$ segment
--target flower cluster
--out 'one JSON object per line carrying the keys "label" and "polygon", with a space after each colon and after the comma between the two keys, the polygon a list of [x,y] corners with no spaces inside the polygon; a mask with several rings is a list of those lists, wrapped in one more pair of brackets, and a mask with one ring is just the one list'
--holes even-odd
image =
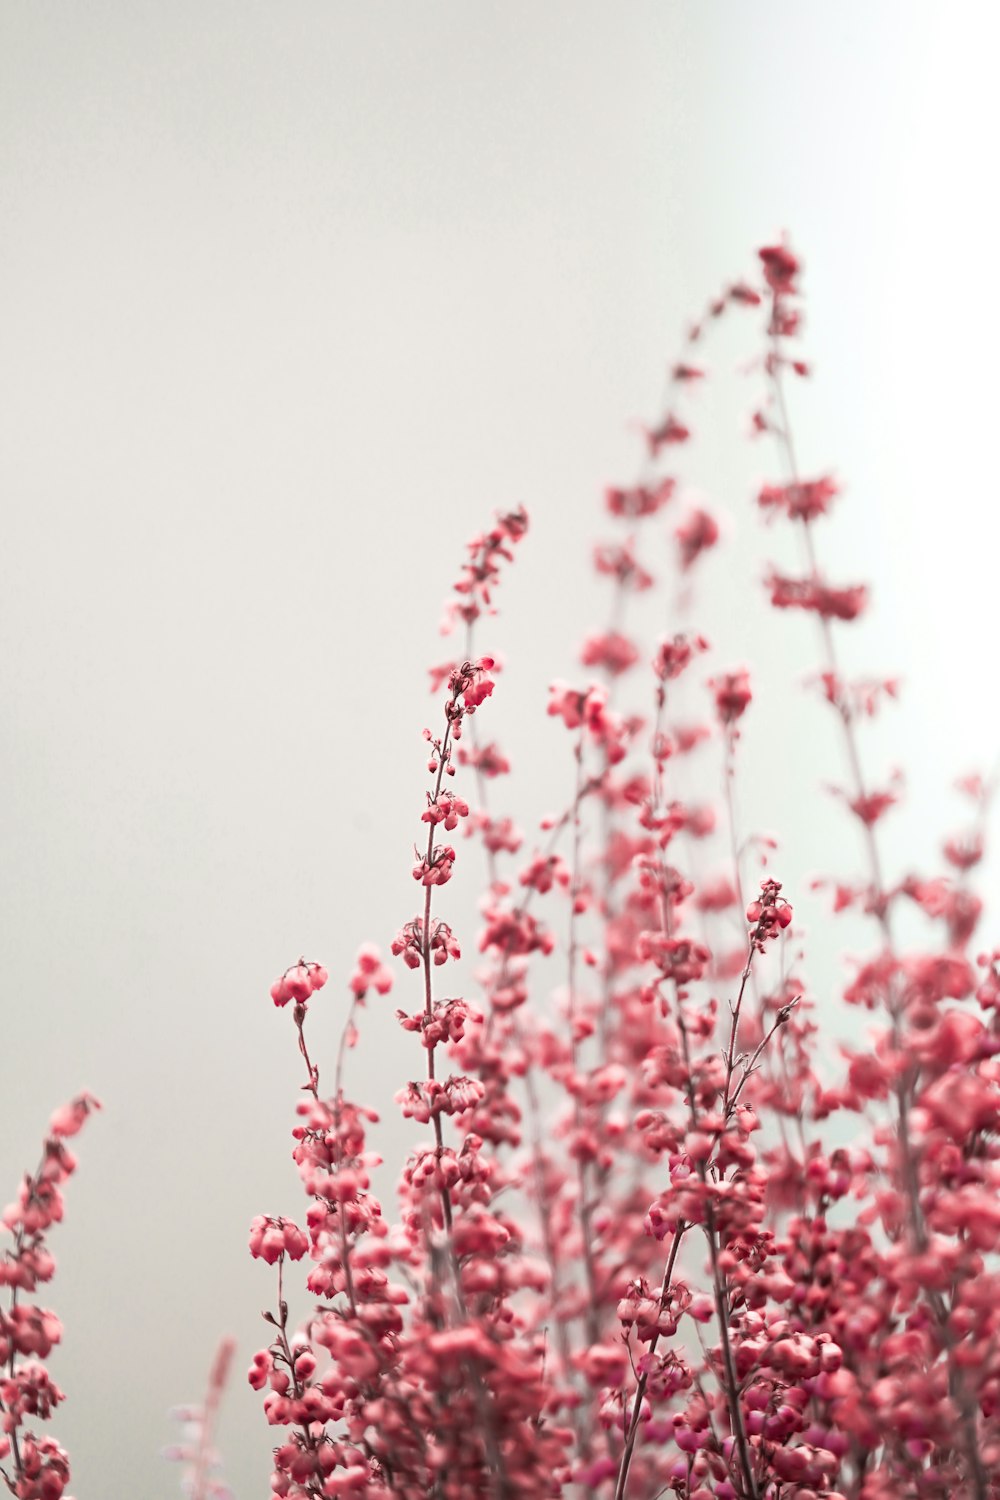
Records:
{"label": "flower cluster", "polygon": [[[635,475],[605,489],[606,536],[593,561],[610,595],[607,618],[581,641],[582,678],[555,679],[539,729],[567,769],[564,809],[524,830],[496,800],[511,763],[496,739],[479,740],[480,710],[494,719],[498,658],[478,653],[501,569],[528,528],[519,510],[473,539],[445,618],[465,625],[464,655],[431,671],[441,717],[426,733],[428,786],[414,810],[417,910],[392,926],[391,963],[365,944],[345,980],[347,1002],[332,1091],[324,1093],[306,1042],[307,1004],[329,978],[322,966],[300,959],[271,989],[279,1008],[289,1002],[306,1074],[292,1148],[306,1202],[302,1219],[258,1215],[249,1248],[278,1278],[267,1342],[248,1371],[276,1437],[271,1493],[294,1500],[339,1495],[444,1500],[628,1500],[879,1500],[1000,1499],[1000,950],[968,957],[984,907],[969,882],[983,861],[992,784],[966,777],[972,821],[942,840],[942,869],[888,874],[879,832],[904,790],[897,772],[867,780],[858,729],[898,693],[895,678],[844,676],[837,631],[865,611],[867,588],[828,580],[818,544],[841,483],[798,472],[785,385],[810,373],[800,353],[802,265],[783,242],[760,250],[760,281],[729,284],[689,329]],[[764,573],[771,606],[814,616],[821,659],[815,676],[844,753],[845,785],[836,789],[858,835],[863,871],[827,876],[813,887],[870,921],[874,944],[856,957],[841,999],[873,1028],[863,1042],[822,1047],[800,927],[780,881],[765,872],[777,840],[740,827],[737,806],[743,735],[758,713],[750,669],[697,664],[712,648],[691,619],[703,555],[723,541],[719,523],[697,502],[670,531],[678,591],[676,627],[651,647],[639,633],[635,600],[661,583],[664,513],[685,500],[675,456],[695,446],[695,399],[709,372],[700,346],[730,311],[761,320],[751,432],[772,442],[780,472],[755,487],[757,513],[796,532],[806,560],[802,574]],[[397,978],[411,989],[394,1016],[413,1040],[414,1076],[400,1079],[394,1098],[412,1142],[400,1166],[394,1215],[373,1194],[375,1112],[348,1097],[344,1074],[366,997],[387,994]],[[477,864],[484,889],[475,941],[453,931],[452,892]],[[466,950],[477,954],[472,980],[439,994],[442,971]],[[298,1262],[308,1304],[294,1322],[285,1284]],[[924,941],[900,942],[899,905],[923,922]],[[700,768],[721,799],[692,794]]]}
{"label": "flower cluster", "polygon": [[[759,249],[755,275],[725,285],[687,330],[633,471],[607,487],[593,564],[608,605],[537,713],[537,750],[565,769],[561,810],[532,825],[501,805],[511,762],[499,741],[478,735],[500,713],[500,656],[484,653],[498,586],[529,528],[524,509],[509,510],[471,540],[444,608],[444,634],[463,629],[462,652],[430,669],[436,719],[425,731],[427,783],[413,807],[413,904],[342,966],[339,987],[321,963],[300,956],[270,986],[305,1068],[290,1136],[301,1210],[252,1218],[247,1247],[273,1291],[247,1375],[273,1436],[270,1494],[283,1500],[661,1500],[1000,1500],[1000,947],[974,944],[985,910],[973,882],[984,867],[996,778],[964,775],[962,825],[943,832],[931,867],[892,866],[882,826],[905,796],[902,771],[866,767],[865,726],[899,695],[895,677],[845,675],[841,631],[867,612],[868,586],[827,576],[822,541],[843,486],[829,471],[801,471],[787,388],[812,370],[801,352],[803,264],[784,240]],[[780,841],[741,825],[737,792],[760,703],[750,669],[717,661],[696,617],[707,554],[723,550],[723,527],[688,487],[711,330],[728,317],[756,325],[750,430],[772,471],[748,486],[748,509],[801,551],[797,569],[762,568],[766,604],[746,639],[763,654],[790,611],[814,637],[819,661],[810,678],[843,757],[843,784],[833,788],[856,841],[856,868],[826,872],[791,901],[769,868]],[[64,1399],[46,1364],[63,1331],[41,1292],[56,1269],[47,1241],[76,1162],[68,1144],[99,1104],[85,1092],[52,1114],[40,1163],[1,1218],[7,1238],[0,1261],[0,1477],[15,1500],[62,1500],[71,1479],[67,1453],[43,1428]],[[363,1027],[390,1026],[396,1019],[412,1062],[392,1086],[405,1142],[391,1210],[382,1207],[375,1110],[351,1096],[350,1061]],[[226,1500],[213,1440],[233,1342],[220,1345],[202,1406],[179,1409],[184,1437],[172,1449],[192,1500]],[[850,911],[863,937],[842,985],[831,975],[810,983],[803,914],[814,899],[831,922]],[[316,1009],[339,1007],[340,1040],[331,1072],[313,1057]],[[479,885],[479,930],[456,935],[455,889]],[[661,587],[672,584],[666,632],[650,643],[640,625]]]}
{"label": "flower cluster", "polygon": [[304,1006],[312,994],[326,984],[328,977],[327,970],[317,963],[300,959],[296,964],[289,967],[271,986],[271,997],[276,1007],[283,1007],[293,1000],[299,1005]]}
{"label": "flower cluster", "polygon": [[33,1300],[40,1285],[51,1281],[56,1265],[47,1245],[48,1230],[64,1216],[63,1185],[76,1169],[76,1159],[65,1142],[78,1133],[99,1102],[86,1091],[52,1113],[39,1167],[24,1178],[16,1201],[7,1206],[1,1220],[11,1239],[0,1261],[0,1283],[7,1291],[7,1306],[0,1309],[0,1471],[9,1492],[20,1500],[61,1500],[71,1479],[68,1455],[53,1437],[35,1432],[35,1422],[47,1422],[64,1397],[49,1375],[45,1362],[62,1337],[62,1325],[54,1312]]}

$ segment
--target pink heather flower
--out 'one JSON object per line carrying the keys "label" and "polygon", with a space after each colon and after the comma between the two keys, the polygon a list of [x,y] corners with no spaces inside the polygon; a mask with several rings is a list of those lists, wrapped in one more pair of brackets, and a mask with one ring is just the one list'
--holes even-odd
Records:
{"label": "pink heather flower", "polygon": [[413,878],[426,886],[444,885],[450,879],[456,856],[455,850],[452,846],[434,845],[429,857],[418,854],[417,861],[412,870]]}
{"label": "pink heather flower", "polygon": [[289,970],[285,976],[285,984],[292,999],[301,1002],[307,1000],[312,991],[312,985],[308,966],[301,963]]}
{"label": "pink heather flower", "polygon": [[762,299],[760,293],[744,282],[736,282],[729,287],[728,296],[733,302],[747,306],[760,306]]}
{"label": "pink heather flower", "polygon": [[773,513],[780,512],[792,519],[798,519],[809,522],[827,514],[831,502],[839,492],[839,486],[831,476],[824,476],[816,480],[784,485],[763,485],[758,494],[758,503],[763,511]]}
{"label": "pink heather flower", "polygon": [[571,870],[562,857],[558,854],[548,855],[536,854],[518,877],[521,885],[534,887],[540,894],[545,894],[551,890],[555,883],[567,889],[571,880]]}
{"label": "pink heather flower", "polygon": [[609,487],[605,492],[605,500],[608,510],[612,515],[626,519],[639,519],[657,513],[673,496],[677,482],[672,478],[666,477],[650,485],[639,485],[628,488]]}
{"label": "pink heather flower", "polygon": [[260,1391],[266,1386],[273,1369],[273,1358],[269,1351],[258,1351],[254,1356],[248,1374],[249,1383],[254,1390]]}
{"label": "pink heather flower", "polygon": [[780,894],[782,884],[772,879],[761,882],[761,895],[747,906],[746,917],[752,929],[751,936],[754,946],[763,951],[764,942],[775,937],[790,924],[792,917],[792,907]]}
{"label": "pink heather flower", "polygon": [[251,1222],[249,1245],[252,1256],[273,1264],[286,1253],[293,1260],[301,1259],[309,1247],[308,1237],[292,1221],[284,1218],[258,1215]]}
{"label": "pink heather flower", "polygon": [[460,819],[469,817],[469,804],[462,798],[446,791],[442,793],[433,801],[428,793],[428,806],[422,815],[422,821],[435,825],[442,824],[446,830],[451,831],[457,826]]}
{"label": "pink heather flower", "polygon": [[371,987],[380,995],[386,995],[392,988],[393,978],[391,970],[383,963],[378,948],[371,944],[365,944],[359,948],[355,962],[355,967],[349,982],[351,990],[360,1000]]}
{"label": "pink heather flower", "polygon": [[92,1111],[102,1108],[100,1101],[88,1091],[84,1091],[68,1103],[57,1109],[50,1118],[49,1129],[52,1135],[64,1138],[77,1134]]}
{"label": "pink heather flower", "polygon": [[867,826],[872,827],[898,800],[897,793],[886,790],[861,795],[848,799],[848,804],[857,817]]}
{"label": "pink heather flower", "polygon": [[550,699],[547,709],[548,715],[561,717],[566,728],[571,730],[585,728],[592,740],[602,745],[608,758],[609,764],[615,764],[626,755],[626,743],[630,728],[630,723],[608,707],[608,691],[602,687],[593,686],[583,691],[571,688],[561,680],[550,684]]}
{"label": "pink heather flower", "polygon": [[320,964],[300,959],[298,963],[292,966],[271,985],[270,994],[275,1006],[282,1007],[293,999],[299,1004],[305,1004],[311,994],[325,985],[329,977],[326,969]]}
{"label": "pink heather flower", "polygon": [[787,295],[796,293],[795,278],[800,269],[800,262],[784,244],[767,246],[759,250],[758,255],[762,265],[765,279],[769,287],[778,295]]}
{"label": "pink heather flower", "polygon": [[454,596],[446,605],[442,633],[449,633],[457,618],[471,626],[491,606],[493,589],[499,579],[501,561],[512,561],[514,547],[526,533],[529,522],[527,513],[522,506],[496,517],[494,526],[468,543],[469,558],[454,586]]}
{"label": "pink heather flower", "polygon": [[672,413],[667,413],[656,427],[646,430],[646,438],[650,455],[655,458],[663,447],[684,443],[690,438],[690,429]]}
{"label": "pink heather flower", "polygon": [[600,692],[600,689],[579,690],[573,689],[563,681],[557,680],[551,684],[549,690],[550,698],[547,708],[548,715],[561,717],[566,728],[571,730],[581,727],[585,719],[588,695],[592,692]]}
{"label": "pink heather flower", "polygon": [[474,747],[459,746],[457,759],[460,765],[472,767],[486,777],[491,779],[501,775],[509,774],[511,768],[509,760],[496,744],[490,743]]}
{"label": "pink heather flower", "polygon": [[868,591],[864,585],[833,589],[814,578],[792,579],[774,572],[767,577],[767,585],[771,592],[771,604],[777,608],[797,608],[818,613],[822,618],[852,621],[862,613],[867,603]]}
{"label": "pink heather flower", "polygon": [[752,699],[749,674],[744,668],[710,680],[708,685],[714,694],[717,713],[721,724],[725,727],[732,725],[741,718]]}
{"label": "pink heather flower", "polygon": [[738,903],[738,894],[731,880],[726,875],[714,879],[703,881],[697,894],[695,903],[699,910],[714,912],[727,910]]}
{"label": "pink heather flower", "polygon": [[686,724],[675,726],[673,730],[673,742],[676,754],[688,754],[711,737],[711,730],[706,724]]}
{"label": "pink heather flower", "polygon": [[984,851],[984,841],[981,833],[975,832],[964,837],[953,837],[946,840],[943,846],[943,853],[948,862],[957,870],[965,872],[975,867],[982,860]]}
{"label": "pink heather flower", "polygon": [[596,571],[614,578],[622,588],[636,592],[642,592],[653,586],[654,578],[639,562],[632,542],[621,545],[607,543],[598,545],[593,553]]}
{"label": "pink heather flower", "polygon": [[[391,944],[391,951],[394,956],[402,956],[404,963],[413,970],[421,966],[423,951],[423,918],[417,917],[403,927]],[[434,965],[443,965],[449,958],[456,960],[461,957],[461,949],[448,924],[438,921],[431,924],[430,951]]]}
{"label": "pink heather flower", "polygon": [[468,661],[455,668],[449,675],[448,683],[449,689],[454,698],[461,698],[464,711],[471,713],[492,694],[495,684],[489,673],[497,667],[494,658],[485,656],[473,661]]}
{"label": "pink heather flower", "polygon": [[8,1352],[4,1356],[5,1363],[10,1359],[10,1349],[22,1356],[33,1356],[39,1359],[46,1359],[54,1347],[62,1340],[62,1325],[55,1313],[50,1310],[29,1304],[21,1303],[11,1307],[3,1335],[3,1342],[8,1344]]}
{"label": "pink heather flower", "polygon": [[683,634],[677,634],[671,639],[664,639],[659,645],[653,663],[654,670],[658,678],[664,682],[673,680],[680,676],[689,664],[695,653],[708,649],[708,644],[702,636],[691,637]]}
{"label": "pink heather flower", "polygon": [[524,841],[523,832],[519,829],[510,817],[493,818],[481,810],[477,810],[466,829],[467,833],[478,833],[486,849],[494,854],[503,851],[510,853],[516,853]]}
{"label": "pink heather flower", "polygon": [[20,1468],[23,1476],[15,1490],[18,1500],[58,1500],[63,1495],[70,1478],[69,1456],[53,1438],[28,1433],[23,1436],[20,1449]]}
{"label": "pink heather flower", "polygon": [[639,652],[634,642],[620,632],[612,631],[602,634],[591,634],[584,640],[580,658],[583,665],[603,668],[612,675],[622,675],[638,660]]}
{"label": "pink heather flower", "polygon": [[718,523],[708,512],[702,509],[694,509],[683,523],[677,527],[674,533],[679,546],[680,564],[683,571],[689,570],[703,553],[718,542],[720,534]]}

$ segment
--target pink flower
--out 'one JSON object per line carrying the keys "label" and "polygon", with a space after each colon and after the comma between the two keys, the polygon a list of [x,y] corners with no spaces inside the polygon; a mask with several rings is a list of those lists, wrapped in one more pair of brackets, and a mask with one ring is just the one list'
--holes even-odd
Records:
{"label": "pink flower", "polygon": [[825,619],[854,620],[864,611],[869,591],[862,585],[838,589],[830,588],[815,578],[793,579],[773,572],[766,581],[771,593],[771,602],[777,608],[796,608],[815,612]]}
{"label": "pink flower", "polygon": [[305,1004],[311,994],[325,985],[329,977],[326,969],[320,964],[300,959],[298,963],[287,970],[272,984],[270,993],[275,1006],[282,1007],[292,1000],[301,1005]]}
{"label": "pink flower", "polygon": [[752,699],[749,674],[744,668],[710,680],[709,685],[714,694],[717,713],[721,724],[725,727],[729,727],[741,718]]}
{"label": "pink flower", "polygon": [[679,546],[680,562],[683,571],[689,570],[703,553],[711,548],[718,542],[720,534],[718,523],[708,512],[702,509],[693,509],[683,523],[677,527],[674,533]]}
{"label": "pink flower", "polygon": [[429,855],[419,855],[412,871],[413,878],[426,886],[444,885],[450,879],[456,856],[455,850],[452,846],[434,845]]}
{"label": "pink flower", "polygon": [[758,503],[763,511],[781,512],[790,518],[810,522],[827,513],[831,502],[839,492],[839,486],[831,476],[824,476],[816,480],[784,485],[763,485],[758,494]]}
{"label": "pink flower", "polygon": [[375,989],[378,994],[385,995],[391,990],[393,982],[392,971],[383,963],[378,948],[371,944],[364,944],[359,949],[356,957],[354,970],[349,981],[351,990],[360,999],[371,989]]}
{"label": "pink flower", "polygon": [[800,269],[800,264],[788,247],[782,244],[767,246],[759,250],[758,254],[768,286],[778,295],[788,295],[796,292],[795,278]]}
{"label": "pink flower", "polygon": [[77,1134],[84,1124],[91,1112],[102,1107],[99,1100],[88,1091],[84,1091],[68,1103],[57,1109],[50,1118],[49,1129],[52,1135],[65,1138]]}
{"label": "pink flower", "polygon": [[673,680],[680,676],[692,660],[695,653],[708,649],[708,644],[702,636],[689,637],[683,634],[677,634],[671,639],[664,639],[659,645],[653,664],[656,675],[663,682]]}
{"label": "pink flower", "polygon": [[586,666],[604,668],[610,675],[622,675],[638,660],[639,651],[634,642],[619,632],[609,632],[605,634],[593,634],[587,637],[581,650],[581,663]]}
{"label": "pink flower", "polygon": [[627,519],[638,519],[655,514],[671,499],[676,487],[676,480],[667,476],[651,485],[640,485],[629,488],[608,488],[605,492],[605,501],[610,514]]}
{"label": "pink flower", "polygon": [[691,436],[689,428],[672,413],[667,413],[657,426],[645,432],[650,455],[655,457],[663,447],[685,443]]}
{"label": "pink flower", "polygon": [[308,1237],[291,1221],[284,1218],[258,1215],[251,1222],[249,1245],[252,1256],[273,1264],[286,1253],[293,1260],[301,1259],[309,1247]]}

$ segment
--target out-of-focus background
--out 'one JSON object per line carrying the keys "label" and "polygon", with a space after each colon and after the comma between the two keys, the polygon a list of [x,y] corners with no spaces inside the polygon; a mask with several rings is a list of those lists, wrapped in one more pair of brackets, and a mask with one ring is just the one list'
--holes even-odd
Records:
{"label": "out-of-focus background", "polygon": [[[843,637],[849,662],[904,679],[903,702],[864,738],[873,778],[905,765],[910,796],[885,829],[893,872],[933,866],[941,834],[962,821],[953,776],[992,763],[1000,743],[996,656],[997,530],[997,13],[979,3],[551,3],[133,0],[8,4],[0,21],[0,328],[2,988],[0,1174],[11,1198],[54,1106],[85,1083],[107,1106],[82,1139],[49,1295],[67,1328],[52,1370],[70,1398],[54,1429],[74,1456],[74,1494],[112,1500],[171,1495],[178,1477],[158,1459],[172,1402],[198,1399],[218,1334],[235,1333],[241,1352],[221,1431],[232,1482],[242,1500],[265,1492],[270,1433],[241,1372],[261,1337],[273,1274],[245,1252],[254,1213],[303,1211],[287,1135],[301,1073],[289,1015],[272,1009],[267,986],[300,953],[326,961],[333,977],[313,1019],[319,1060],[330,1064],[352,953],[365,938],[387,944],[416,907],[409,868],[424,790],[425,667],[448,653],[436,634],[442,600],[470,536],[499,508],[524,502],[534,522],[483,642],[508,658],[488,728],[510,750],[516,773],[499,795],[526,828],[568,799],[569,737],[543,713],[550,677],[575,677],[578,640],[608,607],[588,563],[604,483],[630,478],[685,320],[785,228],[803,256],[813,380],[794,394],[803,467],[840,475],[846,491],[823,540],[831,573],[875,582],[873,612]],[[749,663],[757,691],[741,747],[740,817],[782,839],[774,867],[797,905],[814,994],[835,1014],[844,945],[871,946],[870,932],[831,927],[811,876],[861,870],[855,834],[823,787],[841,773],[832,723],[798,683],[817,661],[812,621],[766,610],[759,579],[786,543],[753,514],[754,485],[777,475],[771,450],[746,443],[759,321],[736,314],[705,354],[715,380],[691,409],[700,442],[681,457],[686,486],[723,515],[729,546],[704,564],[695,588],[720,666]],[[420,1134],[395,1116],[390,1095],[422,1063],[390,1013],[411,991],[401,967],[395,996],[369,1008],[350,1086],[386,1113],[381,1143],[391,1158]],[[480,865],[472,849],[439,904],[472,949]]]}

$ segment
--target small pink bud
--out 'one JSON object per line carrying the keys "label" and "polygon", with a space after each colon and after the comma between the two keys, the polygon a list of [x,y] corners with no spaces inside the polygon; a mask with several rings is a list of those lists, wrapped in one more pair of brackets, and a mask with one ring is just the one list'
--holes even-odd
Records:
{"label": "small pink bud", "polygon": [[312,991],[308,966],[300,963],[289,970],[285,977],[291,998],[300,1002],[307,1000]]}

